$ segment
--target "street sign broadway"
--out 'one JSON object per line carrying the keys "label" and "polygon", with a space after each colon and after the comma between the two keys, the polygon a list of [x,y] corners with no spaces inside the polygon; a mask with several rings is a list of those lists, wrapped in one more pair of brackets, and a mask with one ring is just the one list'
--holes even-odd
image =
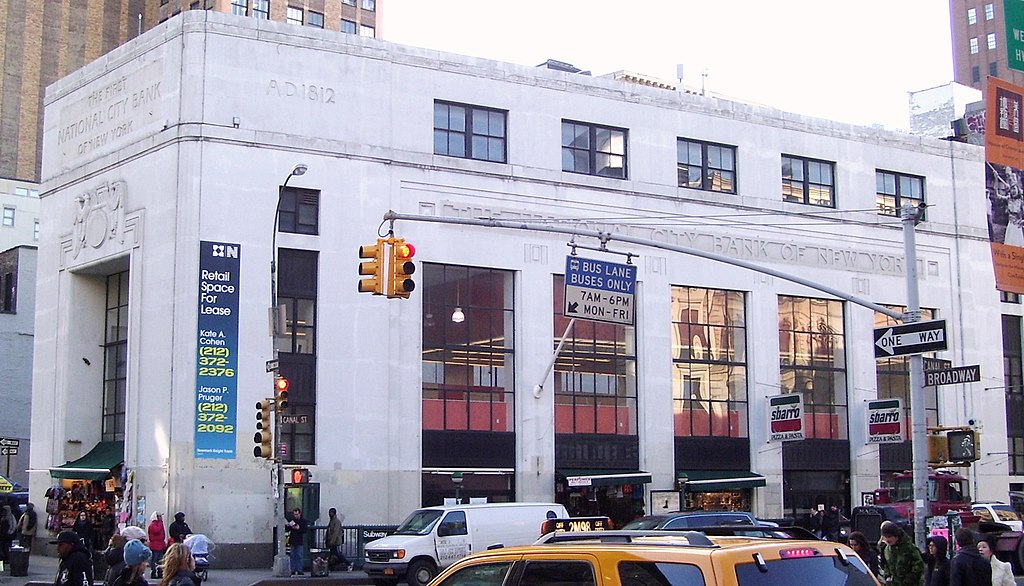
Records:
{"label": "street sign broadway", "polygon": [[981,378],[980,373],[980,365],[970,365],[958,367],[938,370],[927,370],[924,372],[925,378],[924,386],[929,386],[948,385],[975,382],[979,382]]}
{"label": "street sign broadway", "polygon": [[931,321],[915,322],[874,329],[875,353],[875,358],[883,358],[943,350],[947,350],[946,324],[944,320],[929,320]]}
{"label": "street sign broadway", "polygon": [[803,426],[803,406],[802,393],[793,393],[768,397],[769,401],[769,424],[770,430],[769,441],[781,441],[800,440],[804,439]]}
{"label": "street sign broadway", "polygon": [[903,430],[904,411],[901,398],[879,400],[869,400],[867,406],[868,418],[867,422],[868,426],[867,444],[893,443],[900,443],[904,441]]}
{"label": "street sign broadway", "polygon": [[636,266],[631,264],[622,264],[578,257],[570,255],[566,257],[563,315],[570,318],[578,318],[619,324],[634,325],[634,298],[636,282]]}

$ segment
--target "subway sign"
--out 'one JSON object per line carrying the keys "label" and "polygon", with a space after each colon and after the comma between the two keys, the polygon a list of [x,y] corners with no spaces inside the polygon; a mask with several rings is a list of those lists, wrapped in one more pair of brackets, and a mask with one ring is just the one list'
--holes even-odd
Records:
{"label": "subway sign", "polygon": [[904,441],[904,412],[902,399],[898,398],[868,401],[867,410],[867,444],[900,443]]}
{"label": "subway sign", "polygon": [[803,416],[804,412],[802,393],[792,393],[769,397],[769,441],[788,441],[804,439],[803,424]]}

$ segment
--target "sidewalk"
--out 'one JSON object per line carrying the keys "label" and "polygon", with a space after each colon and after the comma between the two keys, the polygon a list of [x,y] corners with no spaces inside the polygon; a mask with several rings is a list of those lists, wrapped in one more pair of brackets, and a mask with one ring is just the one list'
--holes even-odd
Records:
{"label": "sidewalk", "polygon": [[[216,586],[300,586],[304,584],[311,586],[363,586],[372,584],[367,575],[362,571],[344,572],[334,572],[327,578],[312,578],[308,575],[292,577],[274,577],[271,569],[219,569],[211,567],[208,581],[203,585]],[[28,575],[24,577],[11,577],[8,564],[0,575],[0,586],[52,586],[58,565],[58,560],[55,556],[31,555],[28,570]],[[97,576],[95,582],[95,586],[102,586],[102,576]],[[147,573],[147,579],[151,586],[156,586],[159,581],[149,579]]]}

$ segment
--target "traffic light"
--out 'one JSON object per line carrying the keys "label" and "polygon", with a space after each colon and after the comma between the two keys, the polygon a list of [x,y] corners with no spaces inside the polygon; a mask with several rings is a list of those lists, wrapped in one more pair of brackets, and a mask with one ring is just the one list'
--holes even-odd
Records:
{"label": "traffic light", "polygon": [[288,390],[290,385],[289,380],[279,375],[275,377],[274,383],[275,389],[275,398],[278,412],[283,412],[287,410],[288,406]]}
{"label": "traffic light", "polygon": [[266,399],[256,403],[256,432],[254,435],[254,441],[256,445],[254,448],[254,456],[271,459],[273,456],[273,442],[271,432],[271,407],[272,399]]}
{"label": "traffic light", "polygon": [[360,246],[359,251],[359,258],[370,259],[359,263],[358,274],[369,278],[360,279],[358,285],[358,292],[369,292],[375,295],[383,295],[385,290],[384,276],[385,262],[385,240],[378,238],[376,244]]}
{"label": "traffic light", "polygon": [[388,298],[408,298],[415,287],[415,283],[410,277],[415,271],[415,263],[411,260],[415,254],[415,247],[403,239],[391,239],[390,276],[387,291]]}
{"label": "traffic light", "polygon": [[949,461],[956,462],[971,462],[979,459],[977,435],[974,430],[967,429],[963,430],[948,431],[947,436]]}
{"label": "traffic light", "polygon": [[309,469],[303,468],[296,468],[291,470],[291,484],[305,484],[309,482],[311,477]]}

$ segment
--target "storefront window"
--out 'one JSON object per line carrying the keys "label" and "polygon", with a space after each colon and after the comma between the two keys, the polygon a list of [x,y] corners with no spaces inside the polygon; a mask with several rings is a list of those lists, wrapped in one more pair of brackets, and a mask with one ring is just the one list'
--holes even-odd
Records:
{"label": "storefront window", "polygon": [[514,313],[513,276],[512,272],[482,268],[425,263],[423,267],[423,340],[422,363],[423,377],[422,400],[423,429],[514,432]]}
{"label": "storefront window", "polygon": [[[554,371],[555,433],[637,435],[637,401],[635,327],[585,320],[576,320],[556,361]],[[570,321],[563,314],[564,276],[555,275],[553,281],[555,348]]]}
{"label": "storefront window", "polygon": [[702,436],[748,437],[747,408],[744,299],[741,292],[685,287],[672,287],[673,384],[675,435],[685,437]]}
{"label": "storefront window", "polygon": [[106,279],[106,290],[102,418],[102,440],[124,440],[127,387],[128,311],[129,273],[126,271],[110,275]]}
{"label": "storefront window", "polygon": [[809,298],[779,296],[779,316],[780,378],[781,394],[802,392],[804,407],[804,433],[806,438],[825,439],[848,439],[848,430],[845,351],[844,342],[843,304],[839,301]]}

